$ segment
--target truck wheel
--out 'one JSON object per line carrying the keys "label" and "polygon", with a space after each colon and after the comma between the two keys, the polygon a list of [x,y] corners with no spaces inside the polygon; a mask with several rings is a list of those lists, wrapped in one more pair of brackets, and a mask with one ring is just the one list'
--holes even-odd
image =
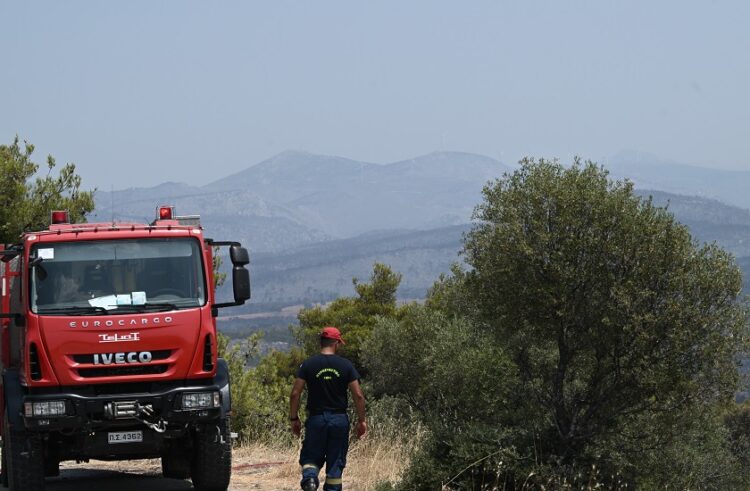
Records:
{"label": "truck wheel", "polygon": [[45,473],[43,443],[39,435],[29,434],[24,430],[11,427],[7,413],[4,416],[4,450],[8,450],[5,459],[7,466],[8,486],[10,491],[43,491],[45,487]]}
{"label": "truck wheel", "polygon": [[190,478],[191,474],[190,470],[191,464],[188,452],[186,448],[188,446],[187,442],[181,441],[177,441],[178,444],[183,443],[182,447],[175,445],[170,446],[161,457],[162,473],[165,478],[179,479],[182,480]]}
{"label": "truck wheel", "polygon": [[191,465],[192,482],[197,491],[226,491],[229,485],[231,474],[231,441],[229,425],[229,418],[218,420],[215,424],[210,424],[199,427],[194,436],[193,457]]}

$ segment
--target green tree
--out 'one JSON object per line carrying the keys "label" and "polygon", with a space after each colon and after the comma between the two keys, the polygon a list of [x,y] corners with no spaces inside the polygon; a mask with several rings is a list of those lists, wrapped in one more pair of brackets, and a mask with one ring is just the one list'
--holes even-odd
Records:
{"label": "green tree", "polygon": [[47,156],[46,175],[34,177],[40,167],[30,159],[35,146],[24,142],[23,148],[17,136],[11,145],[0,145],[0,218],[0,243],[10,243],[16,241],[24,230],[39,230],[49,226],[50,212],[56,209],[69,211],[73,222],[85,222],[85,215],[94,209],[93,191],[81,191],[81,177],[76,174],[74,164],[69,163],[62,167],[57,175],[52,175],[56,164],[53,156]]}
{"label": "green tree", "polygon": [[487,185],[474,217],[479,221],[466,237],[463,252],[467,264],[435,283],[422,313],[404,313],[398,321],[380,321],[363,352],[377,393],[398,394],[422,414],[431,436],[409,470],[402,489],[452,489],[621,487],[670,488],[736,487],[746,442],[724,426],[721,415],[738,387],[737,359],[746,348],[748,312],[740,293],[742,279],[733,258],[714,244],[698,245],[668,211],[634,195],[631,183],[610,181],[607,172],[594,163],[577,161],[567,168],[554,161],[526,159],[519,170]]}
{"label": "green tree", "polygon": [[401,274],[395,273],[386,265],[375,262],[369,283],[363,283],[355,278],[353,282],[357,296],[338,298],[325,307],[318,306],[301,311],[298,317],[300,325],[296,333],[303,346],[305,353],[309,355],[318,351],[318,334],[324,326],[334,326],[340,329],[346,344],[342,347],[341,354],[351,360],[357,367],[361,367],[359,356],[362,342],[369,337],[378,317],[393,317],[399,315],[396,303],[396,292],[402,278]]}
{"label": "green tree", "polygon": [[[594,163],[576,160],[569,169],[554,161],[525,159],[520,170],[485,187],[484,200],[474,214],[480,222],[467,236],[464,251],[470,270],[463,283],[475,305],[474,312],[516,363],[530,402],[542,408],[549,423],[543,436],[552,460],[566,464],[594,458],[595,441],[618,434],[626,461],[637,461],[643,454],[643,442],[666,445],[675,435],[669,417],[690,407],[695,414],[731,399],[738,386],[737,356],[744,350],[747,337],[747,309],[739,297],[743,280],[733,257],[714,244],[696,245],[686,227],[676,222],[671,214],[634,195],[631,182],[611,182],[606,171]],[[654,431],[662,438],[654,443]]]}

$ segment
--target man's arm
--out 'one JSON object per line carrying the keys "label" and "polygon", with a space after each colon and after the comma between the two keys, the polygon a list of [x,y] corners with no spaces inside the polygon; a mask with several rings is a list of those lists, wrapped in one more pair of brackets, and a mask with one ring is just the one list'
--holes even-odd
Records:
{"label": "man's arm", "polygon": [[351,381],[348,386],[351,393],[358,417],[358,422],[356,428],[358,438],[363,438],[367,433],[367,429],[365,405],[365,398],[358,380]]}
{"label": "man's arm", "polygon": [[291,431],[295,436],[299,436],[301,432],[301,423],[298,414],[300,403],[300,398],[305,385],[305,380],[300,378],[296,378],[290,395],[290,409]]}

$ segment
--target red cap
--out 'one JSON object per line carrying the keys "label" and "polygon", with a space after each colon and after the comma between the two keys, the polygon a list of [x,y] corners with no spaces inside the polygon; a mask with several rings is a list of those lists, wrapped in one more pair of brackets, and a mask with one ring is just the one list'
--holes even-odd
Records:
{"label": "red cap", "polygon": [[344,340],[342,339],[340,331],[335,327],[324,327],[320,333],[320,337],[323,338],[333,339],[345,344]]}

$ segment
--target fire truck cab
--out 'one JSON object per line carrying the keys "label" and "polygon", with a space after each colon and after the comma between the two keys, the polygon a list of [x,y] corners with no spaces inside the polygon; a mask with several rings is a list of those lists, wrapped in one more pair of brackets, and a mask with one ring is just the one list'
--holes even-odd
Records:
{"label": "fire truck cab", "polygon": [[[205,237],[196,217],[176,217],[171,206],[157,208],[157,219],[150,224],[122,223],[69,224],[66,212],[53,212],[49,230],[24,233],[18,243],[0,246],[0,401],[2,457],[0,480],[13,491],[43,491],[46,477],[58,475],[60,461],[114,460],[160,458],[164,477],[183,479],[191,478],[196,489],[204,491],[225,491],[231,475],[230,399],[228,366],[217,355],[216,319],[219,308],[243,304],[250,296],[247,250],[235,242],[216,242]],[[215,247],[230,247],[234,301],[219,303],[215,297],[213,264]]]}

